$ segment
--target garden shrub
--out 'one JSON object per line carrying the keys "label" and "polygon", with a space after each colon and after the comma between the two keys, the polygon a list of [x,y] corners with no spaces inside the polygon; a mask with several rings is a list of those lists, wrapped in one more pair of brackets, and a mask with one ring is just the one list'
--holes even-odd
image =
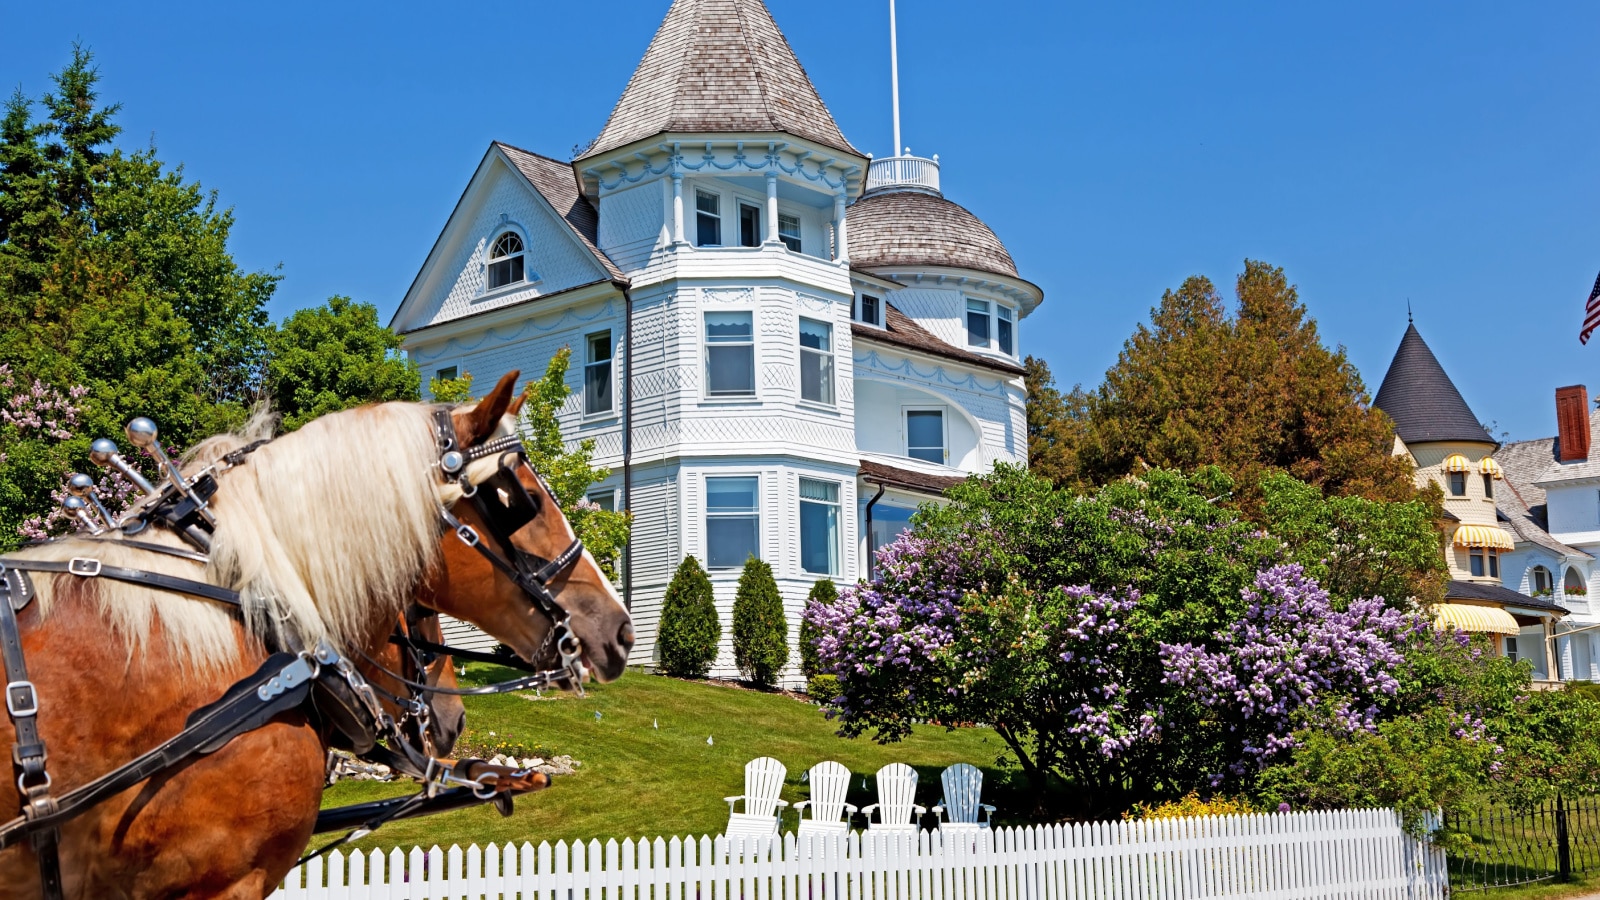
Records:
{"label": "garden shrub", "polygon": [[[815,644],[820,634],[810,616],[802,616],[798,638],[801,672],[809,680],[814,678],[822,671]],[[813,604],[825,606],[832,604],[837,598],[838,592],[834,582],[824,577],[815,583],[808,596],[808,607]]]}
{"label": "garden shrub", "polygon": [[721,636],[721,627],[709,578],[694,556],[688,555],[683,560],[670,583],[663,602],[658,641],[660,666],[663,671],[676,677],[695,678],[704,677],[715,657]]}
{"label": "garden shrub", "polygon": [[1134,820],[1253,814],[1259,811],[1246,798],[1216,797],[1202,799],[1197,792],[1192,791],[1180,799],[1162,802],[1154,805],[1136,804],[1122,817],[1126,820]]}
{"label": "garden shrub", "polygon": [[748,680],[764,686],[774,686],[779,672],[788,661],[789,651],[787,625],[782,603],[770,565],[751,556],[747,559],[739,581],[733,611],[733,646],[736,665]]}

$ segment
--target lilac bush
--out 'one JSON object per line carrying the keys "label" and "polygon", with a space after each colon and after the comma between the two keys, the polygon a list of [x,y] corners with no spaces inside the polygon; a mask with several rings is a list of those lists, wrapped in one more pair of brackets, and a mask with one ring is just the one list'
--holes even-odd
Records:
{"label": "lilac bush", "polygon": [[1356,599],[1341,611],[1335,608],[1327,592],[1296,563],[1259,571],[1252,588],[1243,592],[1247,607],[1242,618],[1214,636],[1214,650],[1193,642],[1158,645],[1167,683],[1190,690],[1201,705],[1225,715],[1229,731],[1239,736],[1241,757],[1230,764],[1232,774],[1242,774],[1249,766],[1259,767],[1296,745],[1295,730],[1314,718],[1322,727],[1346,733],[1375,730],[1382,700],[1394,697],[1399,687],[1397,674],[1404,661],[1403,647],[1416,634],[1430,630],[1426,620],[1390,606],[1383,598]]}

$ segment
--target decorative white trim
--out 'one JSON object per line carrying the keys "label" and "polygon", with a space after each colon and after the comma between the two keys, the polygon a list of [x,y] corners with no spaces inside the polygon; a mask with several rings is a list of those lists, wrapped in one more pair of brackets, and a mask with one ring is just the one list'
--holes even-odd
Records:
{"label": "decorative white trim", "polygon": [[907,356],[896,363],[887,361],[875,350],[869,350],[864,354],[857,352],[853,357],[858,374],[864,369],[901,377],[935,382],[953,387],[966,388],[1005,397],[1009,395],[1005,382],[999,380],[989,385],[972,374],[953,375],[942,366],[936,365],[925,371]]}
{"label": "decorative white trim", "polygon": [[493,341],[502,345],[536,335],[564,329],[575,323],[585,324],[616,314],[612,301],[608,300],[598,312],[588,316],[579,315],[573,308],[565,310],[549,324],[541,324],[537,317],[531,316],[520,321],[515,328],[505,331],[493,326],[486,328],[476,342],[469,344],[458,338],[450,338],[431,353],[419,347],[408,348],[419,364],[432,362],[450,354],[464,354],[478,349]]}
{"label": "decorative white trim", "polygon": [[737,288],[701,288],[701,300],[706,303],[751,303],[754,299],[754,289],[747,287]]}
{"label": "decorative white trim", "polygon": [[[704,151],[692,163],[685,154],[682,142],[662,143],[655,148],[667,156],[658,164],[652,162],[652,155],[642,151],[635,151],[632,160],[621,157],[582,169],[584,175],[594,178],[600,190],[609,191],[669,172],[696,172],[739,171],[780,173],[815,183],[836,191],[843,191],[860,177],[861,169],[854,163],[834,157],[821,157],[813,160],[813,150],[791,150],[787,141],[767,141],[765,153],[755,157],[746,156],[745,141],[732,141],[734,153],[727,162],[719,161],[715,148],[729,145],[715,141],[704,141]],[[807,170],[806,164],[815,161],[816,171]],[[792,164],[785,161],[785,155],[793,160]],[[614,177],[607,181],[608,172]],[[838,174],[830,177],[830,170]],[[638,169],[631,168],[636,161]]]}
{"label": "decorative white trim", "polygon": [[824,297],[797,291],[795,294],[798,305],[813,312],[826,314],[831,311],[834,302]]}

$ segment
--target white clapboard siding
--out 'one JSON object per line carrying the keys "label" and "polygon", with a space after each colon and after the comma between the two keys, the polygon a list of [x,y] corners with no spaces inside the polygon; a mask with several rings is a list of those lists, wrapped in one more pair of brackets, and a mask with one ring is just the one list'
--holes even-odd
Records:
{"label": "white clapboard siding", "polygon": [[441,614],[440,623],[445,644],[468,650],[483,652],[492,652],[499,643],[496,639],[469,623]]}
{"label": "white clapboard siding", "polygon": [[390,898],[568,900],[1090,900],[1094,898],[1380,898],[1384,900],[1445,900],[1448,886],[1443,850],[1407,834],[1392,810],[1353,810],[1019,827],[949,833],[932,832],[784,835],[780,838],[680,838],[499,846],[341,854],[336,851],[293,870],[271,900],[386,900]]}

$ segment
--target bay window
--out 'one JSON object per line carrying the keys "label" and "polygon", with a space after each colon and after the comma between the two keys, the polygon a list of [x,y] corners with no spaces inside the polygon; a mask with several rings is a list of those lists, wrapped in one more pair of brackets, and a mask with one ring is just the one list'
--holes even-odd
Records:
{"label": "bay window", "polygon": [[832,329],[830,324],[809,319],[801,318],[799,326],[801,399],[810,402],[832,405],[834,401],[833,374]]}
{"label": "bay window", "polygon": [[706,554],[708,567],[714,569],[741,568],[750,556],[760,558],[759,480],[757,476],[706,477]]}
{"label": "bay window", "polygon": [[997,327],[998,349],[1008,355],[1014,355],[1013,311],[1008,307],[997,305]]}
{"label": "bay window", "polygon": [[758,206],[741,202],[738,204],[739,234],[739,246],[751,248],[758,247],[761,242],[761,221],[763,217],[762,211]]}
{"label": "bay window", "polygon": [[778,215],[779,230],[779,237],[782,242],[790,251],[798,253],[802,252],[802,245],[800,220],[797,216],[782,214]]}
{"label": "bay window", "polygon": [[714,193],[701,190],[696,190],[696,245],[704,247],[721,246],[721,235],[720,196]]}
{"label": "bay window", "polygon": [[990,344],[990,316],[989,305],[986,301],[972,300],[967,300],[967,319],[968,345],[987,348]]}
{"label": "bay window", "polygon": [[799,482],[800,510],[800,545],[801,568],[807,573],[825,575],[839,575],[840,519],[839,483],[802,478]]}
{"label": "bay window", "polygon": [[709,312],[705,314],[706,370],[706,394],[712,397],[753,396],[755,392],[754,375],[754,345],[751,312]]}

